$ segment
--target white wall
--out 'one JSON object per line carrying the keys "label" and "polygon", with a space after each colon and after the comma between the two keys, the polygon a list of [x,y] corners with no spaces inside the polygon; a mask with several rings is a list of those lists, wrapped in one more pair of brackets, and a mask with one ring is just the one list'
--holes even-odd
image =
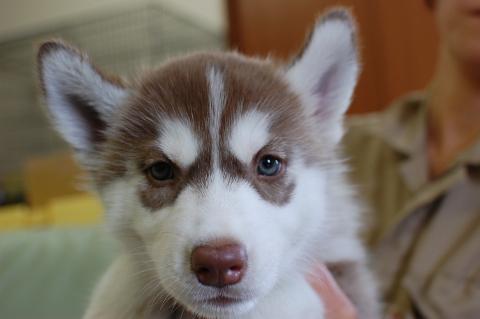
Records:
{"label": "white wall", "polygon": [[226,25],[226,20],[225,5],[223,0],[0,0],[0,41],[25,35],[28,35],[36,31],[43,31],[69,21],[83,15],[90,14],[98,14],[102,12],[125,10],[127,8],[137,6],[148,3],[161,3],[214,31],[224,32]]}

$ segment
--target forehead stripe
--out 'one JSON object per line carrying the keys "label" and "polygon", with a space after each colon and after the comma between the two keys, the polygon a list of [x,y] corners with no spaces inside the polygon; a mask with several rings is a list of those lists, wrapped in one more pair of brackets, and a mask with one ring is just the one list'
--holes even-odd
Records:
{"label": "forehead stripe", "polygon": [[213,155],[214,163],[218,163],[218,148],[220,132],[220,126],[222,113],[225,106],[225,100],[224,79],[223,74],[219,70],[214,67],[207,68],[207,78],[209,89],[209,98],[210,120],[210,132],[212,139],[213,151]]}

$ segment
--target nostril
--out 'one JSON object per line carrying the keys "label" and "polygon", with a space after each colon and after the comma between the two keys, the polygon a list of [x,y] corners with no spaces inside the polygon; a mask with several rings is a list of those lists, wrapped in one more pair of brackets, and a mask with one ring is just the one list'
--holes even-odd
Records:
{"label": "nostril", "polygon": [[245,248],[240,244],[222,241],[217,241],[194,249],[191,256],[191,261],[192,269],[200,283],[210,286],[223,287],[227,285],[232,285],[237,283],[242,279],[247,263],[247,257]]}
{"label": "nostril", "polygon": [[233,272],[237,271],[241,271],[242,267],[238,266],[234,266],[229,268],[230,271],[235,271]]}
{"label": "nostril", "polygon": [[203,267],[197,267],[197,269],[195,270],[198,274],[199,273],[207,274],[212,272],[209,268]]}

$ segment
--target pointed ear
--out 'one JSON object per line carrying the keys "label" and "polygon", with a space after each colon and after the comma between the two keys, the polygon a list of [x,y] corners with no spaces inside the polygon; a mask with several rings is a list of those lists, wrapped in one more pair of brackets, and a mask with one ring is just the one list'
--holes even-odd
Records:
{"label": "pointed ear", "polygon": [[339,142],[343,134],[343,117],[350,104],[354,88],[357,82],[359,66],[355,30],[355,25],[349,13],[341,9],[336,9],[326,14],[318,21],[303,50],[287,69],[287,78],[293,87],[300,95],[307,109],[308,114],[314,117],[323,136],[335,144]]}
{"label": "pointed ear", "polygon": [[43,93],[50,118],[57,129],[63,136],[76,150],[81,159],[89,157],[106,138],[105,131],[109,125],[112,117],[125,102],[129,95],[129,90],[120,80],[106,76],[97,69],[88,57],[72,47],[61,42],[52,41],[41,44],[38,50],[37,61],[39,75]]}

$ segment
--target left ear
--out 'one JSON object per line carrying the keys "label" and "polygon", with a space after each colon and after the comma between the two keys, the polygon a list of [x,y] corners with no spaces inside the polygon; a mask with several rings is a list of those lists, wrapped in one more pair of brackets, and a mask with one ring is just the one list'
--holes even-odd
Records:
{"label": "left ear", "polygon": [[120,111],[130,96],[130,90],[121,80],[106,75],[94,66],[90,58],[73,47],[59,41],[49,41],[44,43],[39,47],[37,57],[38,72],[48,114],[52,122],[65,139],[74,147],[79,162],[91,170],[97,161],[98,150],[102,149],[105,141],[107,128],[111,126],[113,119]]}
{"label": "left ear", "polygon": [[355,24],[349,13],[342,9],[336,9],[326,14],[318,21],[303,50],[289,67],[286,74],[289,82],[300,95],[307,109],[308,114],[314,117],[323,136],[334,144],[339,142],[343,134],[343,117],[350,104],[357,81],[359,70]]}

